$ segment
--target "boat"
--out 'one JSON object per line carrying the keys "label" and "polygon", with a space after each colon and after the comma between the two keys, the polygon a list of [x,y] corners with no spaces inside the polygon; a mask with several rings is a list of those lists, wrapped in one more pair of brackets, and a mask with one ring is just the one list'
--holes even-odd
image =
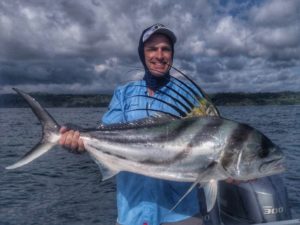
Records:
{"label": "boat", "polygon": [[[219,181],[219,192],[216,204],[210,212],[206,212],[206,208],[205,204],[201,209],[205,225],[248,225],[252,224],[277,225],[300,225],[300,219],[292,219],[291,211],[289,205],[287,191],[282,178],[278,175],[274,175],[272,176],[266,177],[246,182],[242,182],[238,184],[229,183],[225,181]],[[199,196],[200,202],[205,202],[204,194],[199,190]]]}

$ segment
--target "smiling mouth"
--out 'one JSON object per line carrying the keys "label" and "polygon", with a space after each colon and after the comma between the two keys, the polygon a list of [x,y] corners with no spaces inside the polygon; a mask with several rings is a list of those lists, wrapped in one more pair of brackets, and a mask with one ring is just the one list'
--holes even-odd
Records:
{"label": "smiling mouth", "polygon": [[151,66],[150,67],[149,69],[153,72],[158,74],[162,74],[166,73],[166,72],[169,68],[169,63],[163,60],[156,60],[154,61],[150,61]]}
{"label": "smiling mouth", "polygon": [[168,68],[166,68],[166,63],[154,62],[152,64],[152,70],[153,70],[160,72],[158,71],[162,72],[166,72],[164,71]]}
{"label": "smiling mouth", "polygon": [[151,64],[164,66],[168,63],[164,62],[160,62],[154,61],[156,62],[151,62],[153,63]]}
{"label": "smiling mouth", "polygon": [[164,68],[165,64],[163,64],[159,62],[160,63],[155,62],[152,64],[159,66],[163,66]]}

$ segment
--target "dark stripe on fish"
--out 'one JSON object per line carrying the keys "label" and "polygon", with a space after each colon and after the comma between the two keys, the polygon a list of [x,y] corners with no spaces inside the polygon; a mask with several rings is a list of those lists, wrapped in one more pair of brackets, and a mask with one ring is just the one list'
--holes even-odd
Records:
{"label": "dark stripe on fish", "polygon": [[224,153],[221,164],[226,171],[227,166],[231,164],[234,156],[240,152],[248,138],[250,134],[253,130],[254,129],[245,124],[239,124],[233,131],[230,137],[227,142],[227,144],[225,148]]}
{"label": "dark stripe on fish", "polygon": [[199,142],[208,141],[207,137],[214,137],[215,135],[220,129],[223,124],[223,120],[222,120],[217,117],[211,117],[211,119],[208,123],[204,124],[201,128],[183,150],[176,155],[172,158],[167,160],[156,160],[150,159],[142,161],[142,163],[147,164],[152,164],[156,165],[165,164],[172,164],[176,163],[176,162],[184,159],[189,155],[191,151],[194,146],[198,145]]}
{"label": "dark stripe on fish", "polygon": [[258,153],[258,154],[260,158],[264,158],[268,156],[270,152],[270,149],[275,148],[275,145],[266,137],[262,137],[261,144],[261,148],[259,152]]}
{"label": "dark stripe on fish", "polygon": [[[118,143],[135,144],[156,143],[158,143],[167,142],[168,140],[173,141],[189,128],[189,127],[198,122],[197,119],[188,119],[184,120],[175,120],[171,122],[170,121],[170,125],[162,124],[162,127],[166,127],[160,131],[158,135],[149,136],[145,138],[143,137],[139,139],[136,135],[134,139],[130,139],[126,138],[127,136],[123,137],[125,138],[120,137],[119,133],[116,131],[117,132],[112,132],[102,133],[104,134],[100,136],[102,137],[97,137],[97,139],[112,142]],[[151,126],[146,125],[144,127],[140,127],[137,129],[151,129]],[[147,136],[147,131],[145,131],[141,130],[142,133],[145,133],[145,136]],[[171,124],[173,123],[177,123],[176,126]],[[159,129],[157,125],[153,124],[153,126],[155,126]],[[128,131],[129,133],[132,128]]]}
{"label": "dark stripe on fish", "polygon": [[192,146],[199,145],[199,143],[206,141],[204,142],[206,142],[215,137],[216,136],[215,134],[219,132],[224,122],[224,120],[223,120],[218,117],[208,117],[206,118],[210,119],[208,123],[204,124],[202,128],[197,132],[189,144],[189,146],[194,147]]}
{"label": "dark stripe on fish", "polygon": [[112,153],[107,151],[103,151],[104,154],[111,155],[115,157],[120,159],[127,160],[127,158],[126,157],[122,155],[112,154]]}

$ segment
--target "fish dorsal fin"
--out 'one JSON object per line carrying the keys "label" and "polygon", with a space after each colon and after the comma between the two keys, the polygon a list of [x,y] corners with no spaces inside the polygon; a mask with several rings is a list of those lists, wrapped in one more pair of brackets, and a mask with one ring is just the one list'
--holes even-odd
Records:
{"label": "fish dorsal fin", "polygon": [[154,114],[147,118],[145,119],[149,119],[153,121],[154,122],[161,121],[165,121],[176,120],[177,118],[172,116],[172,115],[167,114],[160,112],[158,112]]}
{"label": "fish dorsal fin", "polygon": [[208,212],[210,212],[214,206],[217,198],[218,188],[218,181],[216,180],[211,180],[203,185],[201,186],[203,186],[206,202],[207,213]]}
{"label": "fish dorsal fin", "polygon": [[208,116],[220,116],[218,111],[216,107],[215,107],[211,101],[206,98],[201,98],[201,99],[197,101],[199,101],[199,106],[195,106],[191,111],[192,112],[188,113],[187,117],[191,117]]}
{"label": "fish dorsal fin", "polygon": [[220,114],[217,108],[213,103],[209,97],[191,78],[181,71],[173,66],[169,64],[169,66],[182,75],[192,84],[188,85],[178,79],[174,77],[173,78],[180,82],[185,88],[189,90],[189,92],[193,95],[195,100],[196,100],[196,104],[193,104],[191,111],[185,116],[188,117],[211,116],[220,116]]}

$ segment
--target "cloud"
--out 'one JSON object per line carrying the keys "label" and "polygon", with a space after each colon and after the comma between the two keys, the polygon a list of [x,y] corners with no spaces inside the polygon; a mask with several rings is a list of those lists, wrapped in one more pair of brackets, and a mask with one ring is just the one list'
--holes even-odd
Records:
{"label": "cloud", "polygon": [[56,0],[58,1],[5,0],[0,2],[0,93],[9,92],[12,86],[23,87],[32,91],[72,92],[76,93],[110,91],[120,84],[130,80],[139,79],[143,76],[143,68],[138,58],[137,47],[139,36],[143,29],[157,22],[163,23],[173,29],[179,39],[175,47],[175,58],[174,65],[188,74],[209,92],[258,91],[299,90],[300,46],[300,2],[296,0],[232,1],[198,1],[162,0],[146,1],[130,0],[102,1],[98,0],[82,1]]}

